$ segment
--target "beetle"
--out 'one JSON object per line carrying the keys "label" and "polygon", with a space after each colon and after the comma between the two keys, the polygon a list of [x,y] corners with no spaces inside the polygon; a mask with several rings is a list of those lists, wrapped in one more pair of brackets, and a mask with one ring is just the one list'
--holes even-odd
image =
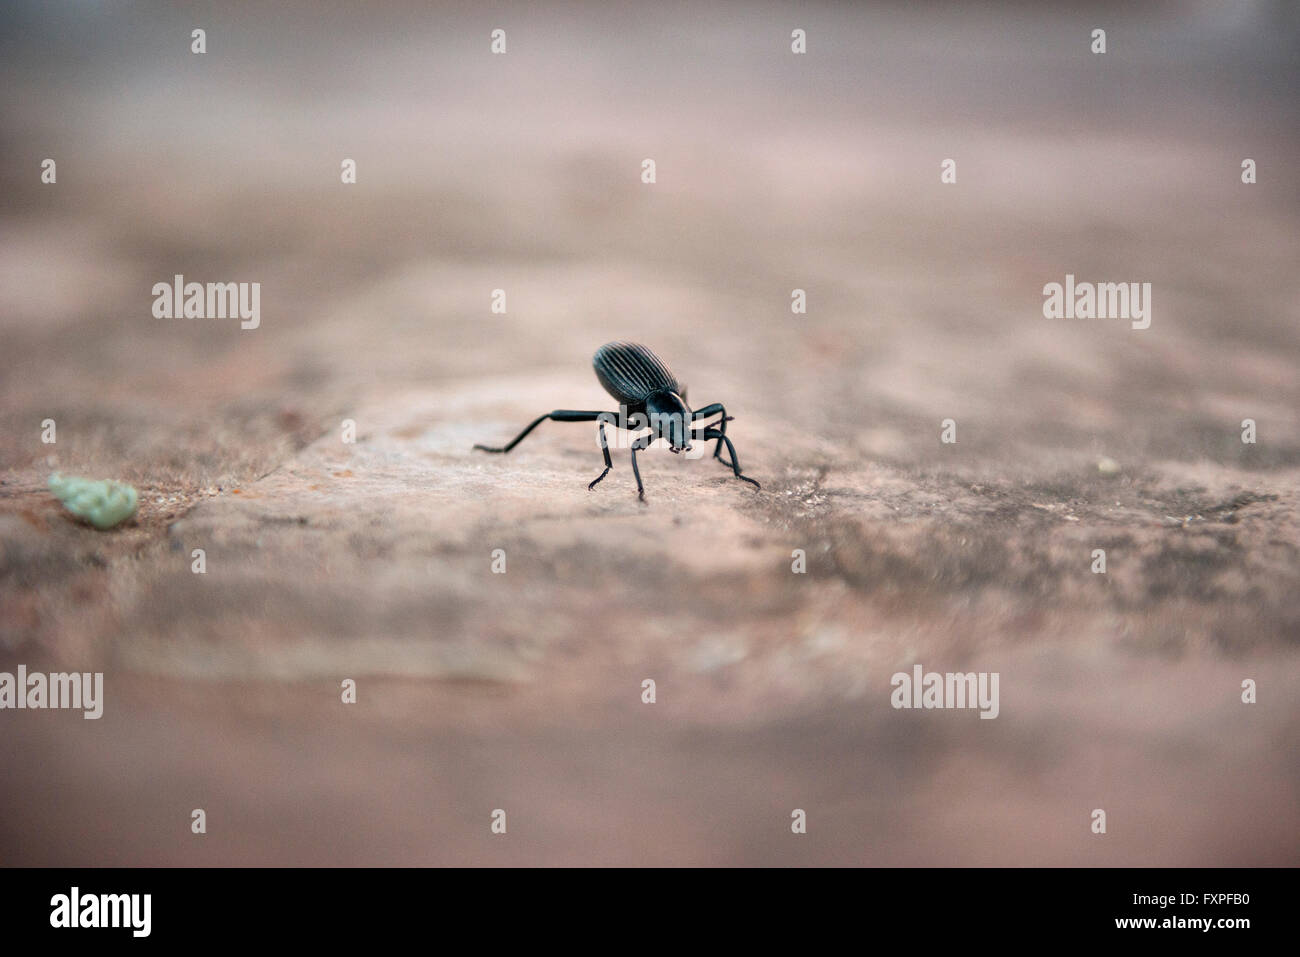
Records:
{"label": "beetle", "polygon": [[[543,421],[576,422],[599,422],[598,431],[605,469],[588,487],[591,491],[608,474],[613,466],[604,429],[607,424],[635,431],[645,425],[630,425],[629,420],[635,416],[648,423],[651,432],[631,443],[631,460],[640,500],[646,499],[635,455],[658,439],[666,439],[673,454],[692,450],[690,439],[716,440],[713,456],[733,471],[735,477],[760,489],[758,482],[742,474],[734,446],[726,434],[726,422],[733,420],[720,402],[692,411],[686,402],[686,391],[663,361],[646,346],[616,340],[601,346],[593,357],[594,371],[603,388],[620,403],[620,413],[570,410],[556,410],[537,418],[507,445],[498,448],[477,444],[472,449],[495,453],[508,453]],[[713,424],[689,425],[716,415],[720,417]],[[721,457],[724,443],[730,455],[730,462]]]}

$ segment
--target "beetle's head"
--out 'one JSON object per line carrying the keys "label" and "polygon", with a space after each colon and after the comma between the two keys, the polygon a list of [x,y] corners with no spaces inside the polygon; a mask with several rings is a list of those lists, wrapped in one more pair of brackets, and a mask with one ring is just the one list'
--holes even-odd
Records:
{"label": "beetle's head", "polygon": [[646,401],[646,407],[652,432],[656,437],[667,440],[673,453],[691,450],[690,439],[691,411],[682,397],[675,392],[665,391],[652,394]]}

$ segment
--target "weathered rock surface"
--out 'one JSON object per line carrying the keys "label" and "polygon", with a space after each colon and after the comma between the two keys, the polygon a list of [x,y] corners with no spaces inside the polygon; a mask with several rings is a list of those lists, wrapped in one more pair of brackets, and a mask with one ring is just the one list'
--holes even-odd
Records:
{"label": "weathered rock surface", "polygon": [[[50,92],[14,63],[9,135],[26,143],[77,104],[116,123],[63,130],[98,166],[41,193],[25,168],[4,231],[0,461],[0,665],[105,671],[106,713],[0,712],[0,861],[7,863],[1294,864],[1300,856],[1300,392],[1294,187],[1235,181],[1240,141],[1267,156],[1297,155],[1267,101],[1243,109],[1158,57],[1127,60],[1128,70],[1060,78],[1059,57],[1022,58],[990,27],[966,62],[905,41],[917,25],[838,12],[820,36],[872,36],[878,86],[853,79],[847,47],[827,75],[764,60],[785,19],[699,27],[731,53],[707,65],[640,40],[609,51],[601,24],[569,23],[583,66],[523,43],[503,67],[451,50],[430,66],[418,44],[391,58],[366,99],[336,106],[268,133],[238,88],[167,74],[155,110],[182,125],[166,162],[134,163],[149,117],[83,77]],[[594,427],[546,423],[507,457],[471,452],[554,408],[606,408],[589,355],[616,337],[650,343],[688,383],[693,403],[725,402],[750,489],[713,460],[642,454],[648,504],[638,504],[625,449],[601,486]],[[146,291],[175,272],[264,283],[262,328],[150,317]],[[1040,287],[1065,274],[1155,283],[1153,326],[1042,318]],[[1000,717],[891,709],[890,675],[914,665],[1001,674]],[[52,470],[127,480],[141,491],[137,519],[106,534],[69,520],[43,488]],[[338,139],[371,144],[356,188],[337,185]],[[1064,135],[1047,107],[1061,82],[1088,104]],[[630,61],[677,71],[599,99]],[[898,78],[921,75],[961,94],[947,107]],[[957,152],[959,187],[938,187],[938,159]],[[193,103],[224,103],[227,126],[206,126]],[[231,158],[229,142],[266,142],[266,156]],[[660,161],[653,191],[635,178],[645,154]],[[488,833],[493,808],[509,811],[508,838]],[[509,314],[488,314],[489,290],[504,286]],[[789,314],[793,287],[809,290],[809,314]],[[809,834],[790,835],[791,809],[808,810]],[[209,834],[188,833],[193,807],[207,809]],[[1105,839],[1087,830],[1095,807],[1110,815]],[[334,12],[323,49],[350,35]],[[54,447],[38,441],[43,418],[59,423]],[[1258,704],[1240,703],[1244,678],[1259,681]],[[342,679],[358,681],[357,704],[340,703]],[[952,417],[959,441],[940,444],[940,420]],[[1239,441],[1245,417],[1258,422],[1258,444]],[[35,276],[47,276],[54,300],[29,293]],[[1091,573],[1094,548],[1107,550],[1107,574]],[[334,58],[294,66],[332,76]],[[657,704],[641,703],[643,679],[656,680]],[[791,573],[792,550],[806,551],[807,574]],[[402,87],[416,62],[436,75]]]}

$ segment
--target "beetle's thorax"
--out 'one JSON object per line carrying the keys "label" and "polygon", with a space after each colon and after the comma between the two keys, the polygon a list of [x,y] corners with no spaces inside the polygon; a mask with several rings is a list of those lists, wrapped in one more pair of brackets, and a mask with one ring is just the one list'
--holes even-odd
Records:
{"label": "beetle's thorax", "polygon": [[690,439],[691,410],[682,397],[675,392],[669,391],[661,391],[650,394],[646,400],[646,411],[648,415],[650,427],[655,435],[668,441],[673,453],[691,450]]}

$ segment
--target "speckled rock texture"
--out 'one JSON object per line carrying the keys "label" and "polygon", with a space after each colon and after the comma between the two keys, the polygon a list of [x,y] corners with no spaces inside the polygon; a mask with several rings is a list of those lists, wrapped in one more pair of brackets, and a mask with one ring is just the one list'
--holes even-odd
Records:
{"label": "speckled rock texture", "polygon": [[[5,139],[25,143],[56,131],[68,156],[56,190],[6,166],[0,412],[0,666],[104,671],[105,715],[0,712],[0,862],[30,864],[691,864],[1244,865],[1300,861],[1300,335],[1294,178],[1240,185],[1237,155],[1299,156],[1284,100],[1238,99],[1212,76],[1248,76],[1250,56],[1199,72],[1142,32],[1108,72],[1068,60],[1049,15],[1014,43],[975,10],[947,25],[826,7],[807,14],[826,55],[819,70],[781,55],[787,19],[773,11],[695,25],[717,56],[705,62],[629,13],[518,22],[547,36],[494,63],[445,38],[486,25],[466,11],[433,29],[390,14],[386,67],[320,115],[227,78],[237,64],[327,78],[363,23],[341,5],[303,20],[302,59],[279,68],[244,47],[203,75],[159,65],[152,110],[136,109],[88,62],[51,87],[21,61],[0,66],[15,100]],[[546,423],[507,456],[470,452],[473,442],[502,443],[549,409],[607,407],[589,362],[597,345],[620,337],[650,344],[688,385],[691,403],[725,402],[750,489],[714,460],[642,453],[647,504],[638,504],[625,448],[602,485],[594,425]],[[1043,318],[1041,286],[1066,274],[1154,283],[1152,328]],[[261,325],[151,317],[147,289],[177,274],[263,283]],[[893,710],[889,677],[913,667],[1001,674],[1001,715]],[[44,489],[50,471],[121,478],[140,490],[137,516],[107,535],[73,520]],[[140,152],[152,116],[171,117],[165,154]],[[961,58],[917,30],[979,39]],[[358,185],[340,186],[337,156],[357,155]],[[939,187],[939,159],[958,156],[958,186]],[[207,809],[209,834],[189,834],[191,808]],[[643,155],[659,161],[654,188],[637,178]],[[1109,813],[1105,839],[1089,833],[1090,810]],[[489,814],[508,810],[508,837],[491,835]],[[791,809],[808,810],[808,834],[790,834]],[[794,287],[808,290],[808,315],[789,312]],[[508,290],[507,315],[488,312],[496,287]],[[358,681],[357,704],[340,703],[342,679]],[[70,107],[103,123],[59,125]],[[1242,680],[1258,681],[1258,704],[1240,702]],[[1240,442],[1242,419],[1258,422],[1258,443]],[[43,419],[58,421],[57,443],[39,442]],[[939,442],[943,419],[957,421],[957,443]]]}

